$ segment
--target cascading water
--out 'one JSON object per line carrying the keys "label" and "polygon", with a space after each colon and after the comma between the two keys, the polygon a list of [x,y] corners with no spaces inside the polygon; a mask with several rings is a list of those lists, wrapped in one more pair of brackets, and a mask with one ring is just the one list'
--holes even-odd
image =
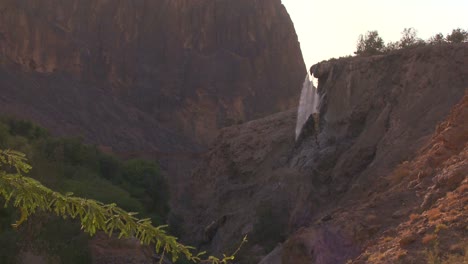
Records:
{"label": "cascading water", "polygon": [[307,74],[304,81],[302,89],[301,94],[299,105],[298,112],[296,127],[296,141],[299,136],[304,125],[308,119],[310,115],[318,112],[319,98],[318,93],[317,95],[317,90],[312,81],[309,74]]}

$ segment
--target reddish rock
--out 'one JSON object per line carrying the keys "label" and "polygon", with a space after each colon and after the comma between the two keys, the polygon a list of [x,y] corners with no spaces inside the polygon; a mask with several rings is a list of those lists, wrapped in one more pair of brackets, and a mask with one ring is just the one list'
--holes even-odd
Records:
{"label": "reddish rock", "polygon": [[[182,201],[185,194],[180,190],[185,185],[199,153],[204,151],[222,127],[241,123],[294,107],[297,103],[300,90],[306,70],[292,21],[280,0],[131,0],[119,1],[97,0],[0,0],[0,113],[30,119],[51,130],[54,135],[83,137],[86,142],[97,144],[103,150],[115,152],[124,157],[142,156],[159,160],[169,176],[173,203]],[[109,256],[106,250],[102,255]]]}
{"label": "reddish rock", "polygon": [[[398,246],[405,233],[418,234],[421,229],[428,230],[418,217],[413,224],[410,215],[432,207],[437,200],[455,189],[465,188],[461,182],[466,176],[466,157],[457,155],[466,147],[466,98],[451,115],[454,106],[461,101],[467,89],[468,63],[468,44],[459,45],[433,46],[403,50],[383,56],[346,58],[327,62],[317,69],[321,99],[319,134],[306,133],[300,142],[293,142],[294,123],[283,122],[291,117],[276,115],[223,130],[193,176],[185,219],[192,219],[186,226],[192,238],[199,241],[198,231],[223,215],[227,215],[226,221],[206,247],[217,253],[241,240],[243,227],[254,225],[251,236],[255,237],[255,225],[260,219],[258,212],[262,207],[262,201],[268,201],[281,211],[271,215],[272,223],[284,217],[288,219],[282,230],[291,235],[282,247],[283,263],[345,263],[348,259],[360,263],[394,263],[397,258],[406,256],[404,250],[410,250],[408,258],[415,256],[422,261],[417,240],[403,249]],[[454,204],[448,208],[459,208],[448,219],[454,218],[453,230],[464,224],[462,206]],[[436,218],[429,219],[429,224],[438,225],[445,213]],[[462,235],[450,230],[458,242]],[[427,149],[431,150],[426,158],[421,158]],[[420,207],[426,194],[430,199]],[[450,115],[448,124],[439,125]],[[413,231],[406,221],[418,227]],[[406,186],[417,186],[417,191]],[[437,157],[437,162],[429,163]],[[283,241],[264,241],[268,243]],[[417,166],[412,163],[415,158]],[[418,181],[413,185],[408,183]]]}
{"label": "reddish rock", "polygon": [[[83,0],[59,1],[54,0],[34,1],[0,0],[0,63],[2,95],[0,111],[34,119],[59,134],[80,134],[94,142],[109,146],[118,152],[138,151],[171,150],[172,141],[177,145],[182,138],[205,147],[216,135],[219,128],[288,109],[296,104],[305,69],[298,41],[291,20],[280,0],[239,1],[183,0],[125,1]],[[193,150],[193,145],[181,143],[188,149]]]}

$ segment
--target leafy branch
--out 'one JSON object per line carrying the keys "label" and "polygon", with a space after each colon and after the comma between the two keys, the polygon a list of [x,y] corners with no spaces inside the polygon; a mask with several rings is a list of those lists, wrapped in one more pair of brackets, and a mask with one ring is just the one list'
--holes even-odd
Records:
{"label": "leafy branch", "polygon": [[177,238],[168,234],[165,229],[168,226],[153,226],[150,218],[138,219],[133,212],[127,212],[113,204],[104,204],[95,200],[76,197],[71,193],[63,195],[44,186],[38,181],[32,178],[24,176],[32,167],[28,164],[25,155],[19,152],[11,150],[0,150],[0,196],[5,199],[5,207],[11,204],[21,212],[20,218],[13,226],[18,227],[37,211],[43,211],[52,213],[63,218],[79,219],[82,230],[92,236],[98,231],[102,231],[110,236],[117,232],[119,238],[135,237],[144,245],[155,245],[156,252],[163,255],[170,254],[174,263],[182,254],[189,260],[195,263],[204,262],[202,263],[225,264],[234,259],[241,247],[246,241],[245,237],[237,250],[230,256],[224,255],[222,259],[211,256],[204,260],[201,259],[205,252],[195,253],[195,248],[178,243]]}

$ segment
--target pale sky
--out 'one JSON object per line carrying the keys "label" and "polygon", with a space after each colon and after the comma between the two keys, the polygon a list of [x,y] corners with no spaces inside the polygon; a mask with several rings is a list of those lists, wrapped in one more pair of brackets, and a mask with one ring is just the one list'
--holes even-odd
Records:
{"label": "pale sky", "polygon": [[377,30],[386,43],[399,40],[404,28],[414,27],[418,32],[418,36],[425,40],[438,33],[446,34],[459,27],[468,31],[468,0],[356,0],[352,1],[346,0],[282,0],[295,25],[305,62],[307,67],[323,60],[353,54],[356,48],[356,43],[359,35],[365,33],[369,30]]}

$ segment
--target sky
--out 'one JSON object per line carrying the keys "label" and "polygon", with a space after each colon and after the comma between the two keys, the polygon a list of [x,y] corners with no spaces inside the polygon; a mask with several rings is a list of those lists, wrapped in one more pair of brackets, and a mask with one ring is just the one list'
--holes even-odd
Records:
{"label": "sky", "polygon": [[353,54],[356,49],[357,40],[360,34],[364,34],[370,30],[377,30],[385,42],[400,40],[402,29],[412,27],[416,29],[419,37],[425,40],[438,33],[446,34],[457,28],[468,30],[468,0],[352,0],[282,0],[292,19],[300,42],[303,55],[307,67],[324,60]]}

